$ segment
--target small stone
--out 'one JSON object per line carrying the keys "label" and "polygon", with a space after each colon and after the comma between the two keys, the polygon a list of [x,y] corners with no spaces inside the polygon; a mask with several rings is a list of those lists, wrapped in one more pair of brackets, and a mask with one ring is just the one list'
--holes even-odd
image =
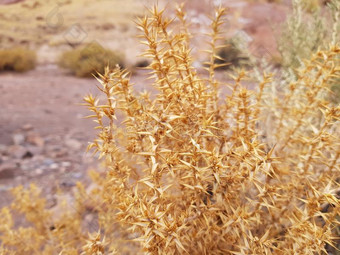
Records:
{"label": "small stone", "polygon": [[12,135],[13,144],[15,145],[19,145],[23,144],[25,140],[25,136],[23,134],[19,133],[15,134]]}
{"label": "small stone", "polygon": [[12,145],[14,146],[9,146],[8,150],[8,154],[13,156],[13,157],[18,159],[22,159],[24,155],[25,155],[27,151],[23,146],[17,145]]}
{"label": "small stone", "polygon": [[49,168],[53,170],[57,169],[59,166],[57,163],[54,163],[50,165]]}
{"label": "small stone", "polygon": [[3,144],[0,144],[0,154],[4,154],[6,152],[7,148],[7,146]]}
{"label": "small stone", "polygon": [[24,159],[31,158],[35,155],[31,152],[29,151],[26,151],[26,153],[21,157]]}
{"label": "small stone", "polygon": [[43,164],[47,166],[49,166],[55,163],[52,159],[48,158],[47,158],[43,160]]}
{"label": "small stone", "polygon": [[41,169],[39,168],[35,170],[35,174],[37,175],[41,175],[44,171]]}
{"label": "small stone", "polygon": [[195,61],[194,63],[193,61],[193,67],[195,67],[197,69],[201,68],[202,66],[200,62],[199,61]]}
{"label": "small stone", "polygon": [[80,172],[74,172],[72,173],[71,174],[72,178],[79,179],[82,177],[82,173]]}
{"label": "small stone", "polygon": [[94,219],[94,215],[92,214],[88,214],[84,217],[84,221],[88,223],[89,224],[91,224],[92,223]]}
{"label": "small stone", "polygon": [[66,161],[62,161],[64,162],[61,162],[61,166],[64,167],[70,167],[71,165],[71,163]]}
{"label": "small stone", "polygon": [[7,163],[5,163],[0,166],[0,179],[10,179],[15,177],[15,173],[18,169],[17,165],[15,163],[11,162]]}
{"label": "small stone", "polygon": [[19,182],[21,182],[23,178],[23,176],[19,175],[15,177],[15,180]]}
{"label": "small stone", "polygon": [[22,171],[30,171],[32,168],[31,164],[27,163],[22,162],[24,163],[20,164],[20,167]]}
{"label": "small stone", "polygon": [[82,146],[82,145],[78,140],[72,139],[67,139],[65,142],[66,146],[70,148],[71,149],[75,150],[79,150]]}
{"label": "small stone", "polygon": [[62,149],[60,150],[59,150],[55,152],[51,155],[53,155],[53,157],[60,158],[64,157],[68,155],[68,150],[66,149]]}
{"label": "small stone", "polygon": [[29,133],[26,138],[26,142],[31,143],[29,144],[37,146],[41,148],[44,146],[45,142],[43,138],[37,134],[35,133]]}
{"label": "small stone", "polygon": [[36,155],[40,155],[42,152],[42,148],[37,146],[29,145],[27,146],[26,147],[27,151],[31,153],[31,154],[35,156]]}
{"label": "small stone", "polygon": [[76,183],[73,181],[69,180],[65,180],[61,182],[60,185],[65,188],[68,188],[76,186]]}
{"label": "small stone", "polygon": [[26,124],[22,126],[22,130],[27,131],[29,131],[33,129],[33,126],[30,124]]}
{"label": "small stone", "polygon": [[38,156],[36,153],[32,159],[33,161],[38,162],[39,162],[40,165],[46,158],[45,156],[41,155],[38,154]]}

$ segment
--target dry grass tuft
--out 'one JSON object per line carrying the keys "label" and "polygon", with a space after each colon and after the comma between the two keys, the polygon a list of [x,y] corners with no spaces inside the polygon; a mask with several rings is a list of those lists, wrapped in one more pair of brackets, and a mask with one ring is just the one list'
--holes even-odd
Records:
{"label": "dry grass tuft", "polygon": [[64,68],[68,69],[78,77],[90,77],[94,74],[98,72],[100,73],[104,72],[105,67],[108,66],[112,67],[112,68],[118,64],[124,67],[124,63],[122,55],[113,51],[104,48],[100,45],[96,43],[92,43],[81,48],[77,48],[63,53],[59,60],[59,65]]}
{"label": "dry grass tuft", "polygon": [[34,51],[23,48],[12,48],[10,49],[4,49],[0,50],[0,71],[7,71],[24,72],[35,68],[36,62],[36,54]]}

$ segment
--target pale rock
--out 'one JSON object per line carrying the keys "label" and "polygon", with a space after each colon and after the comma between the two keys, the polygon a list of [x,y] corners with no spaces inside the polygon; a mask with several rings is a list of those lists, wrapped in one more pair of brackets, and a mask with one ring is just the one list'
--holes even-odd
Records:
{"label": "pale rock", "polygon": [[33,129],[33,126],[30,124],[26,124],[22,126],[22,130],[27,131],[29,131]]}
{"label": "pale rock", "polygon": [[60,166],[56,163],[54,163],[50,165],[49,168],[53,170],[60,168],[58,167]]}
{"label": "pale rock", "polygon": [[72,139],[67,139],[65,142],[66,146],[70,148],[71,149],[75,150],[79,150],[82,146],[82,145],[78,140]]}
{"label": "pale rock", "polygon": [[6,150],[7,150],[7,146],[4,144],[0,144],[0,154],[5,154]]}
{"label": "pale rock", "polygon": [[39,168],[35,170],[35,174],[37,175],[41,175],[44,171],[41,169]]}
{"label": "pale rock", "polygon": [[14,146],[9,146],[8,151],[7,151],[9,155],[13,156],[14,158],[21,159],[23,158],[27,151],[23,146],[17,145],[12,145]]}
{"label": "pale rock", "polygon": [[43,161],[43,164],[47,166],[49,166],[55,163],[53,159],[49,158],[45,158]]}
{"label": "pale rock", "polygon": [[35,133],[29,133],[26,138],[26,142],[31,143],[29,144],[37,146],[41,148],[44,146],[45,142],[43,138],[37,134]]}
{"label": "pale rock", "polygon": [[71,165],[71,163],[67,161],[63,161],[62,163],[61,161],[61,166],[64,167],[70,167]]}
{"label": "pale rock", "polygon": [[20,133],[17,133],[12,135],[13,144],[16,145],[21,145],[25,142],[25,138],[24,134]]}

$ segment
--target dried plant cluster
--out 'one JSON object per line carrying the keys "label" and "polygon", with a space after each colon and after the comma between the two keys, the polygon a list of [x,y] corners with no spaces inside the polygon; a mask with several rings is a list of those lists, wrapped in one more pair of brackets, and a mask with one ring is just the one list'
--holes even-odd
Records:
{"label": "dried plant cluster", "polygon": [[2,49],[0,51],[0,72],[3,71],[10,71],[23,72],[28,71],[35,68],[36,62],[36,54],[34,51],[23,48],[18,47],[14,47],[16,48]]}
{"label": "dried plant cluster", "polygon": [[74,74],[79,77],[92,77],[92,74],[97,71],[103,73],[106,66],[110,66],[113,67],[118,64],[121,66],[124,66],[124,62],[122,54],[116,52],[102,47],[102,46],[95,42],[87,44],[85,47],[76,48],[65,52],[61,55],[58,63],[60,67],[68,69]]}
{"label": "dried plant cluster", "polygon": [[[319,9],[315,7],[308,7],[308,5],[313,5],[316,1],[292,0],[293,10],[292,14],[287,19],[282,28],[282,31],[278,39],[278,50],[280,51],[282,58],[282,63],[283,67],[293,69],[301,66],[303,59],[309,58],[312,53],[316,51],[319,47],[323,48],[327,48],[330,43],[334,44],[340,40],[340,27],[339,23],[340,13],[340,2],[337,0],[328,1],[327,7],[323,10]],[[315,9],[312,13],[308,13],[305,7]],[[327,14],[322,15],[322,10],[323,11]]]}
{"label": "dried plant cluster", "polygon": [[[340,0],[335,0],[325,1],[326,7],[322,9],[318,8],[314,8],[315,10],[308,14],[309,5],[314,5],[313,1],[292,0],[293,9],[292,13],[282,27],[280,34],[278,37],[278,49],[281,55],[280,65],[283,67],[281,71],[285,73],[285,76],[290,76],[286,82],[289,83],[292,79],[296,79],[297,73],[295,70],[303,65],[303,60],[308,58],[318,49],[327,49],[330,43],[333,45],[340,41],[340,24],[339,20],[340,16]],[[340,102],[340,79],[334,79],[330,86],[330,87],[333,92],[331,95],[331,100],[338,103]]]}
{"label": "dried plant cluster", "polygon": [[[107,69],[98,78],[105,101],[90,95],[85,98],[85,103],[92,113],[89,117],[94,119],[98,126],[98,138],[88,146],[103,159],[107,168],[107,175],[92,174],[97,186],[87,195],[80,183],[75,213],[66,212],[58,221],[44,205],[44,201],[37,197],[33,186],[31,192],[17,188],[14,192],[16,198],[14,208],[26,214],[26,219],[35,226],[16,229],[12,226],[9,209],[2,209],[0,230],[3,254],[40,254],[105,254],[323,254],[337,245],[338,215],[340,211],[339,194],[340,108],[328,102],[329,84],[340,75],[340,46],[333,45],[314,54],[298,72],[298,78],[283,88],[275,89],[279,83],[273,75],[265,74],[255,90],[248,90],[244,84],[249,74],[241,70],[235,75],[233,84],[220,83],[215,77],[217,52],[225,10],[221,8],[217,10],[213,19],[207,78],[201,78],[192,66],[189,43],[190,35],[187,29],[184,12],[179,7],[177,14],[182,25],[175,32],[170,30],[173,20],[165,18],[164,12],[153,7],[151,15],[140,20],[138,26],[143,33],[143,42],[148,48],[143,55],[152,61],[148,68],[157,94],[153,95],[149,92],[136,93],[130,81],[128,73],[118,67],[113,70]],[[85,203],[91,203],[92,210],[96,213],[99,231],[87,237],[81,220],[86,212]],[[221,92],[229,89],[230,93],[223,97]],[[19,242],[33,244],[23,246]]]}

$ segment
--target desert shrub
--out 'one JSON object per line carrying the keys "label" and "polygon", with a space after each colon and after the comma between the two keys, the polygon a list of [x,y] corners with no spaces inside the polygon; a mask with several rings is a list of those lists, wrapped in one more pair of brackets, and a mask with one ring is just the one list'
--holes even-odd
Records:
{"label": "desert shrub", "polygon": [[319,12],[307,15],[303,10],[303,2],[300,0],[293,0],[293,13],[288,18],[282,29],[281,34],[278,39],[278,50],[280,51],[282,58],[282,65],[287,68],[296,68],[302,65],[302,60],[308,57],[320,47],[325,42],[325,38],[327,35],[327,31],[322,17]]}
{"label": "desert shrub", "polygon": [[[60,218],[53,217],[33,185],[28,191],[20,187],[13,190],[15,198],[12,208],[25,214],[32,227],[13,228],[10,209],[2,208],[0,220],[1,249],[3,253],[38,254],[79,254],[194,254],[322,254],[327,252],[326,245],[335,246],[337,221],[340,210],[339,194],[340,108],[327,101],[331,80],[340,76],[339,64],[340,46],[334,45],[313,54],[298,71],[297,79],[290,82],[288,86],[276,91],[274,84],[281,82],[268,74],[264,74],[255,91],[249,90],[243,84],[249,74],[242,70],[234,75],[234,83],[230,86],[215,79],[216,45],[211,44],[211,56],[208,78],[202,79],[193,68],[189,44],[184,35],[168,32],[171,20],[163,17],[163,12],[153,8],[150,16],[139,20],[139,28],[143,31],[145,43],[148,47],[144,55],[151,59],[150,76],[158,93],[152,96],[147,92],[136,93],[129,80],[128,73],[118,67],[114,69],[108,68],[98,78],[102,94],[99,98],[89,95],[84,98],[85,104],[91,112],[90,116],[97,124],[98,138],[87,147],[105,161],[106,174],[92,173],[92,178],[97,185],[87,192],[80,183],[72,207],[75,212],[64,210]],[[84,233],[86,229],[81,223],[86,212],[90,207],[97,220],[97,228],[91,230],[91,236]],[[212,27],[212,38],[218,39],[225,9],[218,9]],[[230,87],[230,92],[224,99],[219,96],[223,90]]]}
{"label": "desert shrub", "polygon": [[59,66],[66,68],[72,71],[76,76],[81,77],[90,77],[98,72],[100,73],[104,72],[105,67],[109,66],[113,69],[118,63],[120,66],[124,66],[123,58],[121,54],[115,52],[104,48],[97,43],[91,43],[83,47],[74,49],[63,53],[59,60]]}
{"label": "desert shrub", "polygon": [[301,2],[304,9],[305,10],[308,12],[312,13],[318,11],[320,9],[321,5],[321,1],[319,0],[302,0]]}
{"label": "desert shrub", "polygon": [[242,48],[241,45],[242,43],[240,38],[234,37],[235,38],[230,38],[225,41],[225,43],[221,49],[220,47],[217,52],[217,56],[218,56],[215,60],[215,64],[217,64],[218,65],[216,69],[224,69],[224,70],[228,69],[246,67],[250,65],[250,59]]}
{"label": "desert shrub", "polygon": [[1,49],[0,52],[0,71],[9,71],[24,72],[35,68],[36,62],[36,54],[34,51],[23,48],[17,47],[19,48]]}
{"label": "desert shrub", "polygon": [[[273,95],[268,88],[271,82],[271,76],[264,76],[255,94],[241,85],[246,76],[244,72],[237,74],[231,94],[221,101],[217,99],[219,84],[215,79],[211,68],[210,73],[211,80],[207,83],[203,82],[191,67],[186,44],[163,34],[169,44],[168,48],[159,41],[155,43],[164,51],[154,51],[155,38],[150,38],[149,45],[153,55],[153,71],[157,77],[154,84],[160,91],[152,101],[147,94],[135,95],[124,70],[107,71],[102,77],[101,86],[108,99],[102,104],[97,104],[97,99],[91,96],[84,98],[99,125],[100,138],[90,145],[106,160],[108,172],[103,181],[102,198],[104,204],[113,205],[107,213],[134,235],[144,253],[153,254],[277,254],[284,250],[286,254],[309,254],[326,252],[325,244],[334,245],[336,218],[339,212],[338,185],[335,178],[339,170],[339,107],[332,107],[325,100],[330,80],[339,73],[337,57],[340,53],[340,48],[336,46],[316,54],[300,72],[301,78],[290,84],[289,89]],[[124,128],[117,128],[114,115],[120,110],[124,113]],[[147,35],[154,29],[155,24],[145,19],[143,26]],[[109,126],[104,124],[104,117],[108,119]],[[172,69],[165,63],[174,63]],[[163,22],[158,29],[163,29]],[[323,210],[331,205],[331,209]]]}
{"label": "desert shrub", "polygon": [[328,5],[326,16],[330,17],[332,18],[325,18],[325,15],[321,15],[321,10],[317,11],[312,14],[309,14],[304,11],[306,2],[312,3],[313,1],[292,0],[293,6],[293,13],[288,18],[282,28],[282,32],[278,37],[278,49],[281,53],[283,66],[287,68],[298,68],[303,64],[302,61],[320,48],[325,49],[330,43],[335,44],[340,40],[340,27],[339,23],[340,13],[340,2],[337,0],[332,0]]}
{"label": "desert shrub", "polygon": [[[288,18],[286,22],[283,26],[281,34],[278,37],[278,49],[281,55],[281,64],[283,68],[283,71],[292,74],[296,77],[297,72],[295,70],[304,65],[303,60],[320,49],[325,49],[331,44],[339,43],[340,37],[340,25],[339,21],[340,17],[340,1],[336,0],[329,1],[328,6],[325,11],[327,15],[321,15],[321,9],[307,6],[312,5],[316,5],[318,1],[313,1],[293,0],[293,13]],[[337,101],[340,101],[340,95],[338,92],[336,84],[332,84],[331,87],[336,95],[332,97]],[[310,13],[308,13],[304,10],[312,9],[316,9]]]}

